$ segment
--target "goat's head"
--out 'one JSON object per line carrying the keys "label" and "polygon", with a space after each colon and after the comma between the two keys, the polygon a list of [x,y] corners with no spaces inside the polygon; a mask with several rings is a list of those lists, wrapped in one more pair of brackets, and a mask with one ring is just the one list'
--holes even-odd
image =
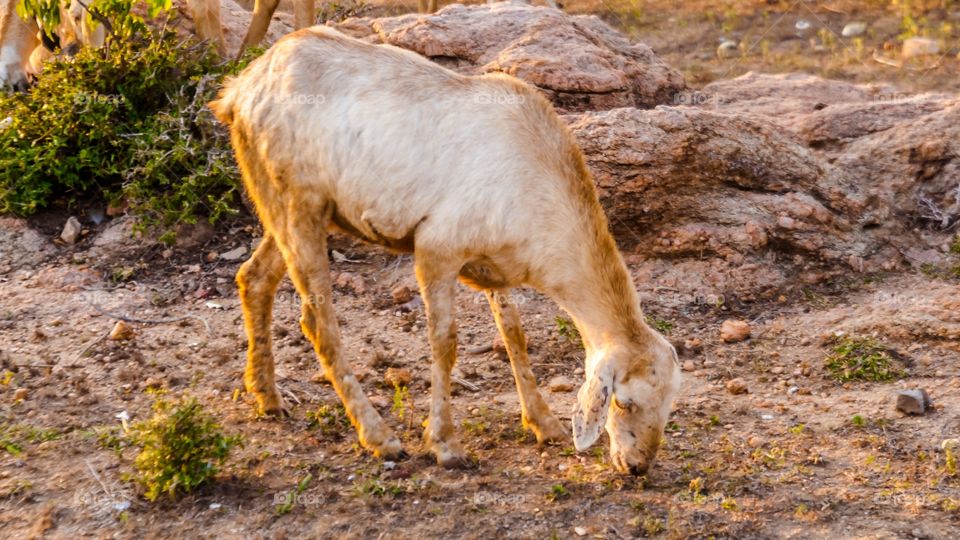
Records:
{"label": "goat's head", "polygon": [[680,388],[681,376],[675,348],[665,339],[651,330],[643,345],[630,344],[594,351],[587,359],[586,380],[579,392],[573,416],[573,432],[575,445],[578,450],[585,450],[594,444],[599,437],[601,427],[605,426],[610,439],[610,451],[612,463],[619,470],[637,475],[644,474],[655,458],[674,397]]}

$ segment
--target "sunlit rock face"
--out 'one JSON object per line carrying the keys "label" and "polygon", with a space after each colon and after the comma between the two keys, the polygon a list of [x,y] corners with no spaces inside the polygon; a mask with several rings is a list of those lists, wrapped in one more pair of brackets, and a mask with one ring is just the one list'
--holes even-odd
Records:
{"label": "sunlit rock face", "polygon": [[461,73],[474,75],[495,72],[510,74],[538,87],[560,108],[567,111],[601,110],[622,107],[648,108],[672,102],[685,87],[683,76],[668,66],[647,46],[641,43],[633,43],[595,16],[575,16],[550,8],[502,2],[475,6],[450,5],[431,15],[410,14],[396,17],[349,19],[333,26],[344,33],[373,42],[390,44],[414,51]]}

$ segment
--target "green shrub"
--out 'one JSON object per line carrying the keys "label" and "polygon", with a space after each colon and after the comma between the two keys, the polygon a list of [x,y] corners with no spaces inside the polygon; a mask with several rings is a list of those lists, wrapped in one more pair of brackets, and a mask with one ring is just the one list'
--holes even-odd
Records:
{"label": "green shrub", "polygon": [[238,173],[229,148],[228,134],[204,105],[214,97],[224,75],[240,71],[250,56],[239,62],[221,61],[210,46],[180,41],[172,32],[136,35],[128,39],[109,42],[107,47],[82,49],[74,58],[49,61],[35,86],[23,94],[0,95],[0,137],[0,212],[28,215],[55,203],[68,204],[79,198],[124,199],[149,224],[171,225],[204,217],[213,222],[239,208]]}
{"label": "green shrub", "polygon": [[847,336],[835,339],[833,351],[826,359],[825,365],[834,379],[840,382],[859,380],[878,382],[888,381],[904,376],[903,372],[898,366],[896,361],[891,355],[889,350],[872,338]]}
{"label": "green shrub", "polygon": [[172,497],[189,492],[214,477],[234,446],[242,444],[240,436],[225,436],[220,425],[202,407],[194,398],[180,400],[176,404],[160,399],[154,404],[155,414],[151,419],[133,426],[128,437],[133,444],[142,448],[134,463],[137,473],[135,478],[145,489],[145,497],[152,502],[165,493]]}

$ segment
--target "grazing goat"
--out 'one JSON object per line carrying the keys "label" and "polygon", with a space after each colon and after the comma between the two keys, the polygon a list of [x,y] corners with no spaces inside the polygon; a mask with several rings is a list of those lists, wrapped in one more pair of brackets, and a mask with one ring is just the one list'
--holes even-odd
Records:
{"label": "grazing goat", "polygon": [[530,364],[518,311],[509,301],[509,289],[526,283],[550,296],[573,317],[586,349],[586,375],[573,416],[573,437],[578,450],[592,446],[604,425],[610,437],[612,462],[619,470],[642,474],[654,458],[681,377],[672,345],[645,323],[631,278],[612,237],[584,159],[570,132],[545,98],[524,83],[506,75],[461,76],[404,49],[358,41],[325,27],[313,27],[285,36],[237,77],[229,80],[211,109],[228,126],[245,185],[265,228],[263,240],[237,276],[249,345],[245,383],[265,413],[280,414],[284,408],[275,383],[270,331],[273,296],[284,273],[288,272],[303,301],[301,324],[366,448],[385,458],[402,454],[400,442],[373,408],[345,360],[331,298],[327,242],[328,231],[340,231],[398,251],[413,251],[415,272],[426,310],[429,343],[433,352],[431,402],[425,433],[426,444],[443,466],[463,465],[466,456],[456,434],[450,407],[451,373],[456,357],[455,295],[457,279],[485,292],[510,359],[520,401],[523,423],[542,442],[568,439],[568,433],[550,411],[538,389]]}
{"label": "grazing goat", "polygon": [[[0,0],[0,91],[5,87],[11,87],[17,90],[25,90],[28,84],[28,79],[38,74],[41,68],[42,62],[52,55],[52,51],[41,43],[40,28],[35,20],[23,20],[15,11],[20,0]],[[86,11],[78,0],[64,1],[59,6],[61,22],[53,33],[57,36],[62,47],[71,48],[82,46],[92,46],[97,47],[103,44],[105,37],[104,29],[99,25],[91,25],[86,16]]]}

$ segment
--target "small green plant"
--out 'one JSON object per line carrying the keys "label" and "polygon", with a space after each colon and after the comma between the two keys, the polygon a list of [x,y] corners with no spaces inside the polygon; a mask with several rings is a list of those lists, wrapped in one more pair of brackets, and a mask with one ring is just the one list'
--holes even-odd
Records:
{"label": "small green plant", "polygon": [[312,480],[313,476],[308,473],[304,478],[299,481],[293,490],[284,494],[283,501],[276,505],[275,509],[276,515],[283,515],[289,513],[294,507],[298,498],[303,492]]}
{"label": "small green plant", "polygon": [[571,319],[557,315],[555,322],[558,335],[566,339],[572,343],[579,344],[582,342],[579,331]]}
{"label": "small green plant", "polygon": [[954,239],[950,247],[950,252],[954,254],[960,255],[960,234],[957,234]]}
{"label": "small green plant", "polygon": [[309,411],[305,414],[308,420],[308,429],[319,429],[322,435],[327,436],[342,433],[351,426],[344,407],[340,404],[332,406],[328,405],[322,405],[315,411]]}
{"label": "small green plant", "polygon": [[843,336],[835,339],[832,352],[825,361],[825,365],[834,380],[844,382],[859,380],[877,382],[890,381],[903,376],[903,371],[898,368],[896,361],[891,355],[888,349],[872,338],[864,337]]}
{"label": "small green plant", "polygon": [[864,417],[858,414],[854,415],[851,419],[851,424],[858,428],[860,427],[864,427],[866,424]]}
{"label": "small green plant", "polygon": [[59,431],[55,429],[49,429],[39,428],[23,424],[0,424],[0,449],[12,455],[17,456],[23,452],[26,445],[31,444],[35,444],[58,439],[61,435]]}
{"label": "small green plant", "polygon": [[391,412],[397,415],[398,419],[404,420],[406,409],[406,405],[409,395],[409,391],[408,387],[404,385],[394,384],[394,389],[393,400],[391,408]]}
{"label": "small green plant", "polygon": [[378,478],[369,478],[363,481],[355,483],[355,488],[360,495],[374,496],[380,498],[387,495],[396,496],[403,494],[403,489],[399,483],[393,484],[386,484]]}
{"label": "small green plant", "polygon": [[563,499],[569,496],[569,492],[568,492],[563,484],[553,484],[550,489],[546,496],[546,500],[553,502]]}
{"label": "small green plant", "polygon": [[942,446],[945,453],[945,458],[944,473],[950,477],[957,477],[960,473],[960,469],[958,469],[958,459],[955,451],[957,446],[955,440],[946,440]]}
{"label": "small green plant", "polygon": [[134,445],[142,448],[133,462],[137,473],[134,479],[145,488],[144,497],[153,502],[164,494],[174,497],[191,491],[214,477],[235,446],[242,444],[241,437],[224,435],[221,427],[213,417],[207,413],[195,398],[184,398],[175,403],[160,399],[154,403],[154,416],[147,421],[135,424],[128,435]]}
{"label": "small green plant", "polygon": [[709,418],[709,422],[711,426],[719,426],[721,425],[721,421],[718,415],[711,415]]}
{"label": "small green plant", "polygon": [[663,334],[669,334],[675,327],[674,323],[664,319],[661,319],[649,314],[647,314],[645,318],[648,325],[652,326],[658,331]]}

